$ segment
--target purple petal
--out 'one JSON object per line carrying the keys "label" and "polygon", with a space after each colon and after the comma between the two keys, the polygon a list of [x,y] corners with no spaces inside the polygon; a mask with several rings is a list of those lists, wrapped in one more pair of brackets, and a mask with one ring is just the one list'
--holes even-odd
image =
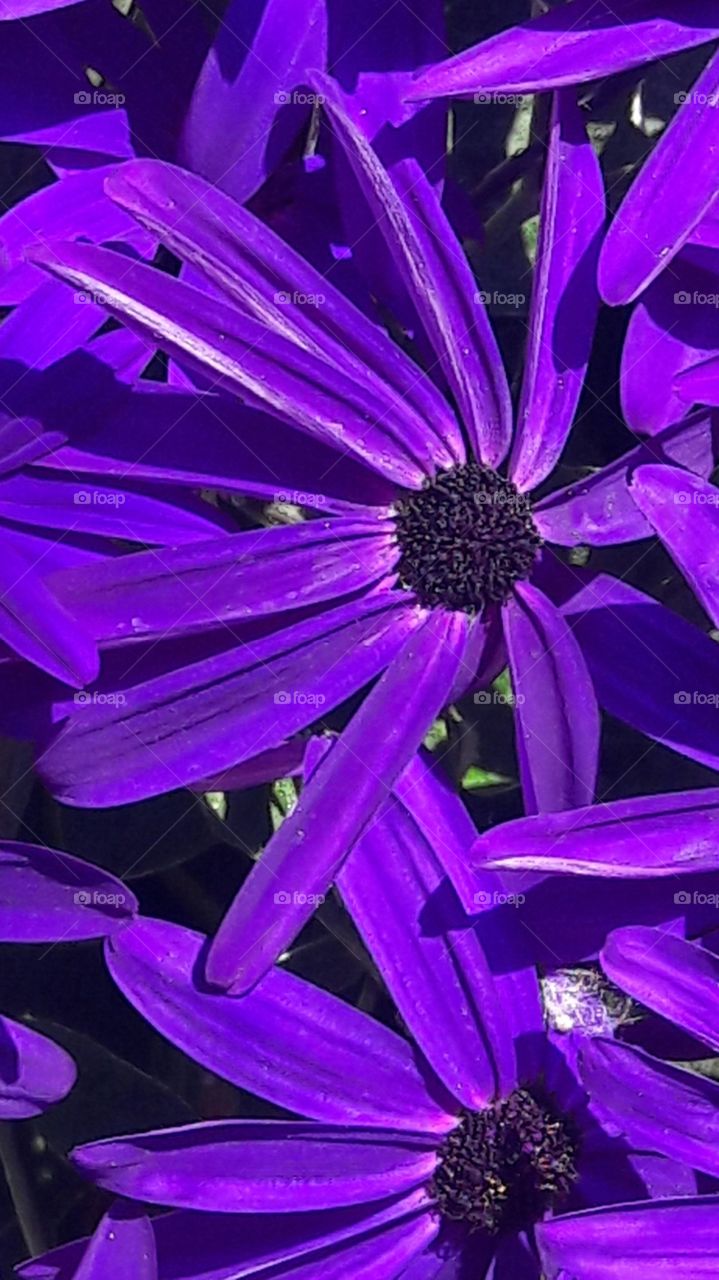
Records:
{"label": "purple petal", "polygon": [[399,268],[452,392],[476,455],[487,465],[497,467],[506,454],[511,439],[511,403],[501,358],[471,270],[430,184],[416,163],[408,161],[393,166],[394,185],[365,137],[348,115],[334,81],[324,76],[314,76],[313,81],[321,90],[324,104],[364,194]]}
{"label": "purple petal", "polygon": [[[418,747],[424,734],[447,699],[461,669],[470,625],[465,615],[436,613],[423,622],[408,640],[344,731],[334,749],[322,763],[295,808],[268,845],[226,915],[208,956],[207,975],[210,982],[239,994],[250,989],[294,938],[311,914],[318,895],[326,894],[340,865]],[[324,821],[328,808],[337,816],[333,825]]]}
{"label": "purple petal", "polygon": [[713,768],[719,767],[719,755],[716,730],[716,693],[719,688],[719,649],[710,638],[656,601],[618,580],[599,575],[562,608],[584,653],[601,706],[610,714],[677,751]]}
{"label": "purple petal", "polygon": [[[716,109],[716,98],[719,91],[719,57],[714,57],[698,79],[675,117],[641,167],[609,230],[602,249],[599,266],[599,287],[605,300],[613,304],[630,303],[662,271],[686,242],[712,205],[717,195],[715,157],[719,141],[719,113]],[[657,192],[672,188],[673,200],[657,200]]]}
{"label": "purple petal", "polygon": [[638,1274],[661,1275],[661,1268],[674,1280],[712,1280],[719,1267],[719,1196],[702,1197],[627,1205],[558,1217],[538,1225],[536,1233],[546,1280],[566,1280],[574,1276],[595,1280],[635,1280]]}
{"label": "purple petal", "polygon": [[83,245],[67,244],[34,252],[33,260],[69,283],[95,297],[101,297],[107,310],[132,330],[155,340],[167,354],[215,379],[217,385],[248,395],[254,404],[264,403],[275,414],[324,442],[356,453],[380,474],[418,488],[426,475],[400,443],[407,418],[399,408],[395,413],[373,393],[338,368],[321,360],[214,297],[163,273],[109,250]]}
{"label": "purple petal", "polygon": [[391,405],[402,411],[402,441],[422,467],[445,467],[463,457],[461,435],[450,408],[422,371],[323,276],[249,212],[196,176],[157,162],[142,161],[122,166],[107,183],[108,194],[159,237],[173,251],[245,312],[299,347],[372,387],[387,416]]}
{"label": "purple petal", "polygon": [[515,712],[517,723],[517,746],[525,804],[528,811],[550,812],[592,802],[595,788],[599,753],[599,714],[591,680],[581,650],[560,611],[540,592],[528,583],[519,583],[504,610],[505,634],[515,692]]}
{"label": "purple petal", "polygon": [[412,1189],[429,1180],[438,1160],[431,1140],[381,1129],[375,1130],[303,1121],[240,1120],[210,1122],[93,1143],[76,1148],[72,1159],[81,1172],[105,1190],[150,1203],[230,1213],[270,1213],[279,1210],[315,1210],[369,1202]]}
{"label": "purple petal", "polygon": [[[341,520],[307,521],[294,526],[265,528],[196,543],[187,549],[157,549],[53,576],[50,585],[61,602],[79,619],[83,628],[97,640],[169,634],[225,624],[236,618],[245,619],[300,608],[363,590],[387,574],[392,562],[391,521]],[[2,510],[2,486],[0,482],[0,514]]]}
{"label": "purple petal", "polygon": [[412,97],[419,99],[447,96],[468,96],[479,91],[532,92],[579,84],[662,58],[674,52],[719,38],[716,10],[711,0],[663,0],[660,14],[655,0],[574,0],[571,10],[558,5],[534,20],[512,27],[451,59],[419,74],[413,85]]}
{"label": "purple petal", "polygon": [[[361,505],[386,505],[394,499],[396,489],[352,458],[306,436],[264,412],[251,409],[230,396],[182,394],[158,384],[140,383],[129,393],[115,383],[108,386],[102,413],[87,434],[42,459],[42,465],[75,474],[79,471],[186,486],[236,491],[268,501],[292,501],[327,513]],[[54,425],[52,409],[39,387],[40,401],[33,410]],[[78,377],[88,368],[73,365]]]}
{"label": "purple petal", "polygon": [[719,1049],[719,961],[712,953],[697,945],[659,929],[632,926],[612,931],[601,954],[602,966],[612,981],[661,1016],[675,1023],[715,1049]]}
{"label": "purple petal", "polygon": [[180,146],[180,161],[244,203],[264,182],[276,164],[276,157],[285,153],[311,110],[310,105],[292,105],[292,90],[306,82],[308,69],[326,65],[327,17],[324,0],[272,0],[264,6],[237,0],[229,5],[197,81],[186,113]]}
{"label": "purple petal", "polygon": [[3,553],[0,559],[0,637],[24,658],[65,683],[80,689],[93,680],[99,670],[99,658],[92,637],[84,631],[43,582],[41,556],[34,560],[27,558],[19,547],[13,545],[10,537],[3,530]]}
{"label": "purple petal", "polygon": [[154,1027],[197,1062],[219,1076],[290,1111],[323,1121],[441,1133],[452,1127],[453,1119],[430,1095],[408,1043],[364,1013],[277,967],[242,1001],[206,990],[199,980],[205,943],[203,936],[160,921],[138,920],[133,927],[120,932],[106,950],[108,969],[122,992]]}
{"label": "purple petal", "polygon": [[158,1275],[156,1251],[152,1225],[148,1218],[129,1206],[117,1205],[109,1210],[99,1224],[74,1275],[74,1280],[105,1280],[109,1275],[115,1280],[157,1280]]}
{"label": "purple petal", "polygon": [[712,251],[685,248],[673,261],[671,271],[662,272],[643,293],[632,313],[622,354],[621,383],[621,402],[627,425],[639,433],[652,435],[678,420],[686,410],[686,401],[675,390],[676,379],[681,373],[711,356],[716,349],[716,308],[699,299],[719,295],[719,255]]}
{"label": "purple petal", "polygon": [[79,237],[95,242],[121,242],[133,245],[140,253],[152,253],[152,240],[132,219],[109,200],[104,191],[104,181],[114,170],[115,165],[82,170],[36,192],[0,217],[0,305],[20,303],[36,288],[44,283],[43,274],[25,261],[25,251],[32,247]]}
{"label": "purple petal", "polygon": [[632,494],[635,501],[664,544],[715,625],[719,626],[719,536],[719,490],[705,481],[673,467],[657,465],[639,466],[632,479]]}
{"label": "purple petal", "polygon": [[412,612],[393,594],[372,596],[205,659],[176,666],[164,675],[144,679],[131,665],[119,689],[113,680],[97,698],[87,695],[80,705],[64,704],[69,720],[44,752],[38,767],[56,798],[84,807],[123,803],[195,783],[282,743],[318,718],[318,707],[329,711],[382,671],[401,646],[414,622]]}
{"label": "purple petal", "polygon": [[534,510],[535,524],[544,538],[561,546],[589,545],[602,546],[642,539],[652,535],[652,527],[632,498],[628,482],[633,469],[645,463],[674,461],[691,471],[707,476],[713,471],[712,416],[705,411],[698,411],[683,421],[648,440],[580,482],[554,492],[540,502]]}
{"label": "purple petal", "polygon": [[604,185],[601,170],[572,91],[555,94],[540,214],[538,252],[528,327],[529,337],[515,439],[510,460],[510,477],[521,492],[536,487],[553,469],[560,456],[573,420],[587,368],[599,305],[596,271],[605,213]]}
{"label": "purple petal", "polygon": [[78,3],[78,0],[0,0],[0,20],[10,20],[30,17],[36,14],[67,7],[71,4]]}
{"label": "purple petal", "polygon": [[697,1170],[716,1176],[719,1169],[719,1084],[688,1071],[662,1062],[634,1047],[598,1037],[584,1038],[578,1057],[580,1076],[592,1099],[592,1107],[614,1135],[623,1137],[636,1150],[657,1152]]}
{"label": "purple petal", "polygon": [[0,844],[0,937],[1,941],[28,942],[73,941],[104,936],[129,919],[138,908],[136,897],[123,882],[103,870],[57,850],[11,841]]}
{"label": "purple petal", "polygon": [[497,1057],[513,1060],[513,1047],[487,960],[447,880],[442,862],[399,801],[390,798],[358,842],[338,874],[337,885],[346,906],[374,960],[409,1031],[448,1090],[465,1107],[475,1110],[485,1107],[501,1088],[496,1065]]}
{"label": "purple petal", "polygon": [[471,914],[476,912],[478,890],[482,888],[469,859],[469,851],[476,836],[476,830],[467,810],[440,767],[435,768],[433,758],[422,749],[395,782],[394,793],[410,813],[429,844],[437,853],[454,886],[464,910]]}
{"label": "purple petal", "polygon": [[695,365],[678,374],[675,380],[675,388],[683,401],[688,405],[694,404],[719,405],[719,358],[714,358]]}
{"label": "purple petal", "polygon": [[[252,1215],[178,1211],[153,1218],[152,1223],[157,1251],[160,1280],[236,1280],[277,1264],[283,1264],[283,1277],[292,1263],[302,1268],[304,1259],[319,1256],[328,1265],[330,1250],[332,1258],[346,1259],[345,1244],[359,1235],[364,1242],[371,1241],[380,1256],[379,1236],[388,1225],[401,1219],[403,1228],[409,1218],[416,1222],[418,1209],[423,1210],[427,1203],[426,1193],[419,1191],[383,1202],[372,1210],[367,1206],[334,1209],[321,1213],[285,1213]],[[75,1280],[75,1270],[84,1242],[74,1242],[24,1264],[17,1271],[26,1280]],[[422,1222],[429,1223],[428,1215],[422,1213]]]}
{"label": "purple petal", "polygon": [[719,820],[719,788],[679,793],[625,799],[559,813],[519,819],[494,827],[479,837],[471,852],[474,861],[505,869],[638,879],[711,871],[719,869],[719,844],[712,832]]}
{"label": "purple petal", "polygon": [[192,790],[199,794],[212,791],[225,791],[242,790],[287,777],[293,777],[301,775],[306,746],[305,740],[297,737],[280,746],[261,753],[243,764],[194,784]]}
{"label": "purple petal", "polygon": [[51,1040],[24,1025],[0,1016],[0,1117],[3,1121],[24,1119],[38,1115],[67,1095],[74,1085],[77,1073],[73,1059]]}
{"label": "purple petal", "polygon": [[78,531],[100,536],[145,543],[195,543],[212,536],[217,530],[213,509],[205,504],[207,515],[203,515],[201,506],[175,504],[147,494],[137,492],[125,484],[114,489],[87,479],[50,479],[44,474],[19,474],[0,480],[0,517],[40,528],[56,529],[71,533]]}

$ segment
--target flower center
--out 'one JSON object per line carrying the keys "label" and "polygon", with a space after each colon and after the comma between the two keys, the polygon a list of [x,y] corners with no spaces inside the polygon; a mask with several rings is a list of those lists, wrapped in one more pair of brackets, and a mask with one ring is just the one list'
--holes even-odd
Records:
{"label": "flower center", "polygon": [[491,602],[502,603],[508,598],[515,582],[530,576],[542,541],[534,524],[528,499],[496,472],[473,461],[434,476],[421,491],[412,494],[398,503],[396,525],[401,554],[398,570],[402,586],[414,592],[425,606],[441,606],[474,614]]}
{"label": "flower center", "polygon": [[449,1219],[463,1221],[471,1231],[481,1230],[494,1234],[500,1231],[524,1229],[545,1217],[549,1210],[567,1196],[577,1176],[576,1163],[578,1144],[571,1123],[561,1117],[550,1102],[521,1087],[508,1097],[479,1112],[466,1112],[457,1128],[447,1137],[440,1151],[441,1162],[434,1175],[432,1189],[441,1212]]}

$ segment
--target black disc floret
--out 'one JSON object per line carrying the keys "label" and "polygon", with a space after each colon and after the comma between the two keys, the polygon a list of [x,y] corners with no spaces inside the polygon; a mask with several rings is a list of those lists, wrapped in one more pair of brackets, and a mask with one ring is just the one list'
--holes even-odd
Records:
{"label": "black disc floret", "polygon": [[473,461],[435,475],[422,490],[411,494],[398,503],[396,518],[397,535],[401,553],[398,569],[401,586],[413,591],[424,605],[445,607],[474,614],[481,611],[487,604],[507,600],[516,581],[530,577],[542,541],[534,523],[529,501],[514,485],[496,472]]}
{"label": "black disc floret", "polygon": [[482,1230],[494,1234],[504,1231],[525,1229],[543,1218],[566,1198],[576,1178],[577,1135],[571,1120],[562,1117],[551,1101],[525,1088],[519,1088],[508,1097],[479,1112],[464,1112],[460,1123],[445,1140],[440,1152],[440,1162],[433,1178],[432,1190],[440,1210],[446,1218],[462,1222],[472,1231]]}

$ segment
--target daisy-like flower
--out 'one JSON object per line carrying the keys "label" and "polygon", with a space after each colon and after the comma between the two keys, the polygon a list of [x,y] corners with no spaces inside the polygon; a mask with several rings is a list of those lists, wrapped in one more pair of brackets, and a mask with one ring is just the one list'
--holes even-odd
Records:
{"label": "daisy-like flower", "polygon": [[[71,804],[115,804],[211,777],[283,742],[383,673],[249,880],[243,913],[259,922],[270,917],[276,884],[304,872],[303,892],[321,891],[446,701],[487,681],[509,660],[516,697],[520,769],[528,808],[549,811],[592,801],[600,726],[596,693],[610,712],[697,759],[717,760],[710,709],[702,702],[675,711],[676,682],[689,667],[694,687],[715,688],[717,657],[712,641],[638,592],[608,578],[568,575],[542,543],[609,545],[652,532],[626,487],[626,473],[641,460],[674,461],[706,475],[712,466],[707,420],[698,414],[579,485],[531,504],[530,492],[551,473],[570,429],[590,348],[597,302],[594,277],[604,213],[598,164],[571,102],[557,95],[542,208],[542,234],[518,424],[506,475],[501,469],[512,440],[510,398],[499,355],[472,275],[426,179],[412,163],[397,166],[393,185],[327,77],[315,83],[435,348],[438,376],[452,399],[261,223],[196,177],[150,161],[126,166],[107,185],[114,198],[212,284],[201,291],[110,251],[74,244],[38,256],[45,266],[75,286],[103,293],[110,310],[177,360],[243,395],[254,412],[262,405],[307,436],[297,455],[326,450],[313,492],[298,495],[315,518],[288,528],[258,530],[188,551],[143,554],[53,577],[53,587],[110,653],[97,688],[122,688],[123,700],[76,710],[59,697],[53,716],[68,716],[55,740],[43,743],[42,774],[56,795]],[[333,830],[324,820],[327,795],[343,798]],[[277,488],[254,475],[247,491],[277,498]],[[266,417],[264,457],[271,456],[273,426]],[[278,919],[276,940],[290,941]]]}
{"label": "daisy-like flower", "polygon": [[[403,800],[390,798],[370,833],[357,844],[338,878],[341,894],[394,1000],[405,1032],[404,1036],[295,976],[276,968],[241,1001],[208,991],[201,977],[205,938],[161,921],[139,920],[116,934],[106,947],[110,972],[123,993],[162,1034],[213,1072],[305,1119],[235,1119],[112,1138],[76,1149],[73,1161],[96,1184],[133,1200],[174,1207],[178,1212],[155,1222],[159,1277],[225,1279],[272,1273],[291,1280],[367,1275],[392,1280],[461,1275],[629,1280],[639,1264],[659,1255],[684,1279],[710,1274],[719,1262],[719,1197],[697,1198],[694,1169],[718,1166],[709,1142],[664,1155],[676,1116],[665,1112],[662,1098],[645,1103],[640,1142],[620,1136],[637,1115],[630,1092],[635,1062],[610,1036],[561,1035],[545,1028],[536,974],[519,959],[517,928],[468,920],[433,847]],[[71,1276],[77,1245],[28,1265],[23,1275]],[[183,1253],[193,1227],[194,1247]]]}

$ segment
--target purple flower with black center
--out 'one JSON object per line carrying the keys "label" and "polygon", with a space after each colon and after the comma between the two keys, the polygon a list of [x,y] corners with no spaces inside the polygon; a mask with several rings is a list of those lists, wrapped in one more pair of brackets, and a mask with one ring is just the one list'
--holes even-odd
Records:
{"label": "purple flower with black center", "polygon": [[[278,1275],[306,1280],[354,1275],[423,1279],[462,1274],[624,1279],[658,1252],[686,1280],[717,1267],[719,1197],[696,1197],[695,1167],[704,1167],[711,1143],[665,1154],[673,1121],[659,1102],[644,1118],[640,1142],[622,1136],[635,1117],[628,1094],[636,1062],[609,1036],[560,1035],[545,1027],[535,970],[523,967],[516,927],[495,928],[489,914],[471,922],[447,880],[442,860],[403,800],[392,797],[347,860],[337,881],[340,893],[393,998],[408,1038],[278,967],[241,1000],[210,992],[201,978],[206,938],[162,921],[138,920],[114,935],[105,951],[112,976],[127,998],[160,1032],[207,1069],[305,1119],[238,1119],[107,1139],[76,1149],[74,1163],[98,1185],[133,1200],[171,1206],[179,1212],[155,1222],[159,1277],[223,1279],[275,1269]],[[36,1263],[61,1280],[71,1275],[78,1246],[69,1246]],[[608,1099],[604,1055],[610,1054],[615,1093]],[[181,1255],[192,1224],[195,1243],[191,1258]]]}
{"label": "purple flower with black center", "polygon": [[[712,709],[700,702],[675,713],[676,683],[689,668],[694,688],[715,688],[718,655],[710,639],[621,581],[566,572],[540,543],[604,545],[644,537],[652,530],[627,491],[626,474],[641,461],[675,462],[707,475],[712,465],[708,418],[695,415],[590,478],[530,505],[529,492],[553,470],[571,426],[591,343],[597,300],[594,280],[604,201],[597,162],[571,101],[559,93],[553,115],[528,356],[508,472],[500,471],[511,441],[510,397],[498,352],[472,276],[430,187],[415,164],[399,164],[393,184],[327,78],[315,82],[435,349],[438,378],[450,393],[459,418],[433,382],[322,278],[257,220],[194,176],[149,161],[126,166],[107,184],[111,196],[205,278],[203,291],[105,250],[70,244],[37,258],[73,286],[102,292],[112,313],[161,344],[173,358],[245,397],[251,427],[261,407],[305,434],[300,456],[317,460],[322,516],[291,527],[251,531],[195,550],[144,554],[54,577],[54,588],[108,652],[100,687],[122,689],[122,703],[75,710],[60,697],[52,714],[68,717],[59,736],[43,743],[42,774],[55,794],[71,804],[112,804],[203,780],[278,746],[382,674],[246,885],[238,915],[248,930],[242,950],[262,959],[257,923],[276,916],[265,947],[291,940],[272,902],[278,883],[291,882],[307,895],[326,883],[445,703],[473,685],[486,683],[509,661],[516,696],[520,771],[528,808],[549,811],[592,801],[600,725],[596,694],[609,712],[707,764],[717,760]],[[277,496],[277,488],[254,472],[248,492]],[[263,417],[264,454],[272,450],[272,419]],[[328,794],[339,816],[332,830],[325,821]],[[129,677],[122,647],[134,643]],[[214,980],[232,979],[218,961]]]}

